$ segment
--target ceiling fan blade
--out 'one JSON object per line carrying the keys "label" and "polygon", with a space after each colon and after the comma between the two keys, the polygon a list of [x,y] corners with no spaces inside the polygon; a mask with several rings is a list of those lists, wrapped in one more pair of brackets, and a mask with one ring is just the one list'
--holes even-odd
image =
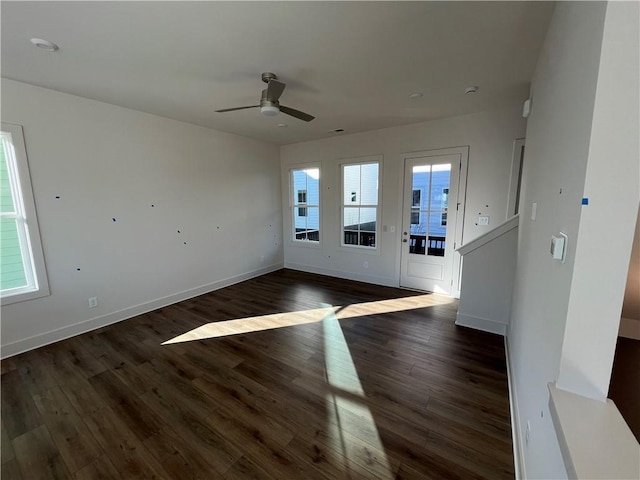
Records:
{"label": "ceiling fan blade", "polygon": [[268,83],[267,90],[266,99],[272,102],[277,102],[279,98],[282,94],[286,86],[287,85],[275,79],[271,79]]}
{"label": "ceiling fan blade", "polygon": [[240,110],[260,107],[260,105],[253,105],[251,106],[247,106],[230,108],[218,110],[215,110],[215,112],[221,113],[226,112]]}
{"label": "ceiling fan blade", "polygon": [[304,121],[308,122],[314,119],[315,117],[306,113],[300,111],[283,105],[279,106],[281,112],[282,112],[289,115]]}

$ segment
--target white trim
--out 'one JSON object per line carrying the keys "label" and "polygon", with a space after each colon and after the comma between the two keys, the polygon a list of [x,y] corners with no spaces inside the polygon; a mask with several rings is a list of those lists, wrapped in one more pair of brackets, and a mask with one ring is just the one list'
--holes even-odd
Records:
{"label": "white trim", "polygon": [[463,256],[466,255],[497,238],[505,234],[515,228],[519,227],[519,215],[515,215],[496,227],[466,244],[460,246],[455,250]]}
{"label": "white trim", "polygon": [[[316,248],[321,247],[323,230],[322,231],[323,199],[322,189],[323,177],[322,166],[320,162],[305,163],[290,165],[287,171],[287,181],[288,183],[287,196],[290,224],[288,230],[284,236],[289,246],[296,246]],[[294,192],[293,171],[309,170],[310,169],[317,169],[319,173],[318,186],[319,203],[311,205],[307,203],[303,205],[295,205],[294,196],[298,193]],[[318,208],[318,241],[300,240],[295,239],[295,223],[296,217],[294,212],[296,207]],[[287,228],[286,223],[282,228]],[[307,200],[308,198],[308,187],[307,189]]]}
{"label": "white trim", "polygon": [[[468,174],[469,146],[456,146],[441,149],[416,151],[402,153],[401,157],[403,161],[402,172],[400,176],[400,198],[398,210],[401,221],[401,230],[404,226],[405,182],[405,170],[407,160],[436,156],[459,155],[460,165],[456,199],[449,198],[449,210],[453,209],[453,201],[456,205],[456,220],[455,225],[448,225],[448,231],[453,228],[452,236],[454,248],[452,262],[452,276],[451,295],[459,299],[460,294],[462,273],[462,259],[455,249],[464,242],[464,223]],[[400,242],[397,248],[399,261],[397,267],[398,285],[402,285],[402,243]]]}
{"label": "white trim", "polygon": [[349,271],[345,271],[318,267],[310,265],[286,262],[284,268],[310,273],[329,276],[344,279],[391,287],[398,288],[397,281],[395,278],[387,277],[382,277],[370,275],[364,275]]}
{"label": "white trim", "polygon": [[[523,162],[521,162],[522,150],[525,146],[525,138],[519,138],[514,140],[513,144],[512,159],[508,197],[506,218],[512,217],[515,213],[516,205],[516,200],[518,196],[518,184],[522,174],[521,169],[523,165]],[[522,193],[521,186],[520,187],[520,193]]]}
{"label": "white trim", "polygon": [[17,172],[9,173],[14,177],[12,182],[19,182],[19,191],[15,192],[14,199],[16,212],[19,217],[18,222],[22,224],[24,230],[18,229],[25,271],[29,282],[28,287],[18,289],[12,294],[2,296],[1,305],[10,304],[47,296],[50,294],[46,270],[45,261],[37,218],[37,214],[32,186],[24,137],[22,126],[1,122],[0,131],[11,134],[11,143],[15,156]]}
{"label": "white trim", "polygon": [[[360,252],[370,252],[380,254],[381,229],[380,226],[382,218],[382,186],[383,166],[384,156],[381,154],[360,157],[339,159],[340,185],[340,203],[339,248],[347,251],[355,249]],[[378,164],[378,181],[377,204],[373,205],[369,204],[361,204],[352,206],[344,204],[344,167],[354,165],[365,165],[368,164]],[[376,208],[376,214],[375,247],[371,247],[360,245],[344,244],[344,214],[345,208]]]}
{"label": "white trim", "polygon": [[507,325],[504,323],[494,320],[470,315],[462,314],[458,312],[456,318],[455,324],[457,325],[475,329],[504,336],[506,335]]}
{"label": "white trim", "polygon": [[37,348],[103,327],[112,324],[170,305],[251,279],[283,268],[282,263],[269,266],[254,270],[164,297],[104,315],[96,317],[67,326],[1,346],[0,357],[3,359]]}
{"label": "white trim", "polygon": [[519,414],[515,380],[513,376],[510,353],[508,345],[508,339],[506,335],[504,339],[507,374],[509,397],[511,426],[515,476],[515,480],[525,479],[525,463],[522,446],[523,444],[519,424]]}

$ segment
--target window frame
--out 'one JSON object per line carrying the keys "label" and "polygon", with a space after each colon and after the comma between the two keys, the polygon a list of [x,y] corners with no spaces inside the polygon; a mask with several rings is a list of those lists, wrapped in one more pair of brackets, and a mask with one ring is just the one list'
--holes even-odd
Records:
{"label": "window frame", "polygon": [[[313,163],[311,164],[300,164],[290,166],[288,171],[289,193],[288,192],[291,224],[290,228],[289,241],[290,245],[316,248],[320,246],[322,241],[322,169],[320,164]],[[308,203],[309,195],[309,191],[308,187],[304,189],[297,189],[294,183],[294,171],[300,171],[311,170],[317,168],[319,177],[318,180],[318,205]],[[309,218],[309,208],[318,208],[318,240],[298,239],[296,237],[295,225],[296,218]],[[305,202],[301,204],[300,199],[297,204],[295,199],[298,199],[301,192],[304,192]],[[296,215],[296,208],[299,212],[304,209],[305,215]]]}
{"label": "window frame", "polygon": [[[380,253],[381,231],[380,227],[382,210],[382,187],[383,155],[374,155],[372,156],[344,159],[340,160],[340,183],[341,187],[340,194],[340,207],[339,244],[341,248],[352,251],[357,250],[363,253]],[[367,165],[370,164],[378,164],[377,204],[360,204],[356,206],[345,204],[345,167],[356,165]],[[363,245],[346,244],[344,240],[344,220],[346,208],[376,208],[376,228],[374,232],[375,236],[375,247]]]}
{"label": "window frame", "polygon": [[16,218],[18,233],[23,260],[23,265],[27,279],[29,285],[0,291],[0,301],[2,305],[6,305],[29,300],[46,296],[50,294],[42,245],[27,155],[22,126],[1,122],[0,127],[2,134],[0,141],[7,142],[11,147],[6,152],[11,194],[14,200],[15,214],[0,214],[6,218]]}

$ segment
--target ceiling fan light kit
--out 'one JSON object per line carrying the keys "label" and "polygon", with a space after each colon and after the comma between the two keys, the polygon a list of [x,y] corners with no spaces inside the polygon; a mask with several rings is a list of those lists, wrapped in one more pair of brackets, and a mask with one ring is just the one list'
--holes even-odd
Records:
{"label": "ceiling fan light kit", "polygon": [[262,90],[260,104],[255,105],[216,110],[216,112],[221,113],[259,107],[262,114],[266,116],[276,116],[281,112],[307,122],[312,121],[315,117],[306,113],[280,104],[279,99],[285,89],[286,84],[277,80],[277,76],[270,72],[264,72],[261,77],[263,82],[267,83],[267,88]]}
{"label": "ceiling fan light kit", "polygon": [[277,116],[280,111],[278,107],[277,106],[269,105],[265,105],[260,107],[260,110],[263,115],[268,116]]}

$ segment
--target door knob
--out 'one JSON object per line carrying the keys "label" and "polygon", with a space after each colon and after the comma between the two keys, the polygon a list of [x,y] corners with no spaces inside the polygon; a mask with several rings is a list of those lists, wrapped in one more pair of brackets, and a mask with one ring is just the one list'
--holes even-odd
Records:
{"label": "door knob", "polygon": [[407,239],[403,239],[403,241],[402,239],[403,243],[407,243]]}
{"label": "door knob", "polygon": [[403,233],[406,237],[407,233],[407,232],[403,232]]}

